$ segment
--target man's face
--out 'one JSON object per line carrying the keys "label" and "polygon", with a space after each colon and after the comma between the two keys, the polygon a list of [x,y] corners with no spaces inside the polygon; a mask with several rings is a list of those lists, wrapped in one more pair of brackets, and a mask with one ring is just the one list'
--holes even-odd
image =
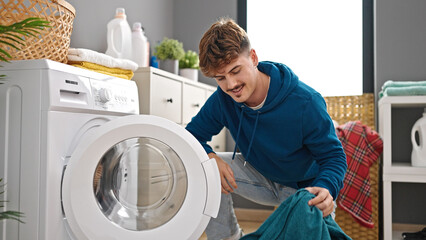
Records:
{"label": "man's face", "polygon": [[215,79],[222,91],[226,93],[233,98],[236,102],[249,104],[253,101],[252,97],[254,92],[256,89],[256,75],[257,57],[255,52],[256,51],[252,50],[248,53],[241,53],[239,57],[234,60],[230,63],[217,70],[214,76]]}

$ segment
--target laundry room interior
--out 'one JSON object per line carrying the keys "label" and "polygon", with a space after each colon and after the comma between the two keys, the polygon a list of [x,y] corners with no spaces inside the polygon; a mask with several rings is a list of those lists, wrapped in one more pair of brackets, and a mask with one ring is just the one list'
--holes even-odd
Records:
{"label": "laundry room interior", "polygon": [[[221,214],[219,208],[225,192],[223,181],[232,186],[210,153],[233,153],[232,162],[236,154],[256,156],[255,132],[269,127],[253,119],[253,136],[240,131],[244,118],[242,109],[240,125],[217,129],[209,126],[200,127],[200,135],[193,133],[198,115],[206,102],[224,92],[221,80],[222,72],[207,77],[202,61],[200,41],[212,25],[220,19],[230,19],[246,31],[259,62],[280,62],[292,68],[299,78],[321,94],[326,112],[333,126],[333,133],[344,151],[347,168],[334,201],[332,221],[347,238],[335,239],[367,239],[394,240],[426,239],[426,151],[422,147],[426,130],[426,1],[374,0],[352,1],[346,5],[334,0],[317,3],[311,0],[266,0],[261,4],[251,0],[129,0],[123,1],[101,0],[0,0],[0,239],[36,240],[101,239],[208,239],[208,225]],[[284,205],[264,204],[229,191],[240,231],[227,239],[260,239]],[[288,221],[271,239],[292,239],[292,233],[306,230],[285,228]],[[248,148],[237,143],[241,136],[249,138]],[[355,142],[352,132],[357,127],[363,131]],[[164,57],[162,50],[172,52],[180,57]],[[204,132],[214,133],[210,139],[199,139]],[[300,115],[305,111],[292,109],[287,115]],[[303,185],[301,178],[296,183],[297,188],[312,187]],[[278,120],[277,132],[291,127],[281,127]],[[295,1],[302,5],[297,10]]]}

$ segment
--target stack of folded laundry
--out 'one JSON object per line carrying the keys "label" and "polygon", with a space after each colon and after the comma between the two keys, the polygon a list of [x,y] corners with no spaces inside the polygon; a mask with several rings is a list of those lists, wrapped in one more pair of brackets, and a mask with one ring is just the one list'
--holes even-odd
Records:
{"label": "stack of folded laundry", "polygon": [[400,96],[421,95],[426,95],[426,81],[395,81],[389,80],[385,82],[379,95],[380,98],[384,96]]}
{"label": "stack of folded laundry", "polygon": [[68,64],[74,66],[90,70],[109,75],[130,80],[133,76],[138,67],[136,63],[130,60],[124,59],[120,59],[112,57],[108,55],[91,50],[87,49],[79,48],[70,48],[67,56],[68,60]]}

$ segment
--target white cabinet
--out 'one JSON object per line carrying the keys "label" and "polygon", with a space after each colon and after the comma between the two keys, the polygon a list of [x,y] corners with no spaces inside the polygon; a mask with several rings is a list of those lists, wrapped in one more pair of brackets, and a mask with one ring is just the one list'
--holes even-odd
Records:
{"label": "white cabinet", "polygon": [[173,79],[164,78],[158,75],[152,75],[152,81],[150,81],[150,88],[146,89],[150,91],[149,97],[147,102],[143,101],[141,107],[146,104],[146,112],[142,112],[142,108],[140,111],[142,113],[150,114],[166,118],[177,123],[181,123],[182,111],[182,92],[181,90],[182,86],[182,82],[171,80]]}
{"label": "white cabinet", "polygon": [[[399,127],[398,123],[392,123],[393,117],[392,112],[402,108],[426,108],[426,96],[393,96],[391,97],[384,97],[379,100],[379,131],[383,141],[384,150],[383,151],[383,234],[384,240],[401,239],[401,232],[405,231],[409,231],[409,229],[393,229],[392,224],[398,225],[392,220],[392,208],[393,204],[392,193],[392,183],[422,183],[426,185],[426,167],[415,167],[411,166],[411,154],[406,154],[404,161],[397,161],[393,154],[395,151],[399,151],[400,144],[406,144],[406,142],[402,143],[401,141],[411,141],[407,138],[402,139],[392,133],[392,129],[395,129]],[[424,209],[424,202],[419,202],[418,204],[419,210]],[[405,131],[412,131],[410,129],[404,130]]]}
{"label": "white cabinet", "polygon": [[[216,87],[190,80],[182,77],[156,68],[148,67],[143,67],[136,71],[132,80],[135,81],[138,87],[140,107],[140,113],[154,115],[166,118],[185,127],[198,112],[207,99],[216,89]],[[220,152],[225,151],[226,141],[226,130],[224,128],[216,137],[215,135],[209,144],[215,151]]]}
{"label": "white cabinet", "polygon": [[198,112],[199,111],[206,100],[206,90],[197,86],[190,85],[188,84],[184,84],[182,94],[183,92],[182,109],[182,123],[186,125],[187,124],[191,121],[192,117],[194,117]]}

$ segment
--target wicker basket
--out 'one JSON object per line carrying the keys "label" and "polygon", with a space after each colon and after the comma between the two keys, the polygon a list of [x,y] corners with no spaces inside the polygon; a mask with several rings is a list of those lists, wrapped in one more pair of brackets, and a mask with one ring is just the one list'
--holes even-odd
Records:
{"label": "wicker basket", "polygon": [[49,21],[52,28],[47,28],[41,31],[37,37],[25,37],[25,45],[20,47],[19,51],[5,44],[0,44],[0,48],[2,48],[12,56],[12,60],[37,59],[49,59],[60,62],[66,63],[72,29],[73,21],[75,17],[75,10],[70,4],[63,0],[0,0],[0,25],[9,25],[23,20],[30,17],[38,17]]}
{"label": "wicker basket", "polygon": [[[368,126],[373,130],[375,129],[374,94],[364,94],[357,96],[325,97],[325,98],[329,115],[340,124],[343,124],[349,121],[360,120],[363,124]],[[345,233],[350,236],[354,240],[375,240],[379,239],[379,214],[378,210],[379,204],[379,160],[370,167],[370,177],[372,205],[372,217],[375,225],[374,228],[366,228],[357,223],[350,214],[338,207],[336,210],[336,221]]]}

